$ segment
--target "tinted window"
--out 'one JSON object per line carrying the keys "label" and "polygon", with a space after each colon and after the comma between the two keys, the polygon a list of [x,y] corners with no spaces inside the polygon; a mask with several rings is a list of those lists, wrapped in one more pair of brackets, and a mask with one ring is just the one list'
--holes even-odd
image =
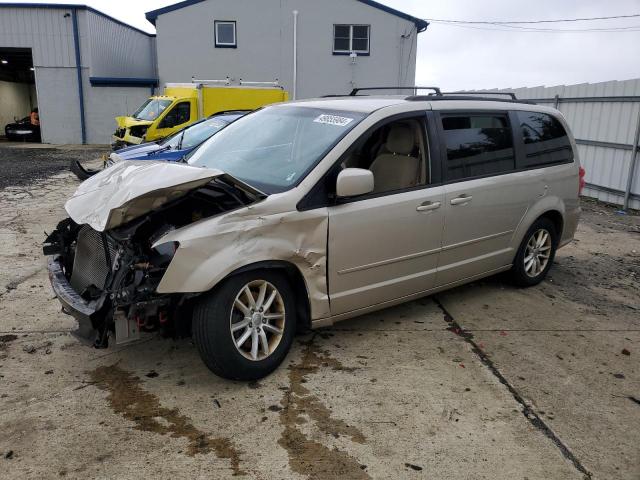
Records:
{"label": "tinted window", "polygon": [[524,168],[569,162],[573,161],[573,154],[570,142],[566,132],[560,122],[550,115],[542,113],[532,112],[526,112],[518,111],[517,116],[525,145],[525,157],[521,166]]}
{"label": "tinted window", "polygon": [[511,129],[506,115],[445,115],[442,119],[447,156],[445,175],[446,180],[453,180],[507,172],[515,169],[515,158],[513,146]]}
{"label": "tinted window", "polygon": [[171,128],[175,126],[180,125],[189,121],[190,117],[190,102],[181,102],[176,105],[172,110],[167,113],[161,123],[160,128]]}

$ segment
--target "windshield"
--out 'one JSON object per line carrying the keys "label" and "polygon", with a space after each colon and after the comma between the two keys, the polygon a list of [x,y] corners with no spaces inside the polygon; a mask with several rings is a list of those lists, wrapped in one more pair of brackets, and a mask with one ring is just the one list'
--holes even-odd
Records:
{"label": "windshield", "polygon": [[318,161],[364,117],[362,113],[335,111],[296,106],[283,105],[268,107],[239,119],[211,138],[191,154],[188,161],[189,165],[219,169],[268,194],[289,190],[305,177]]}
{"label": "windshield", "polygon": [[159,117],[166,108],[172,104],[172,100],[150,98],[132,115],[135,119],[151,121]]}
{"label": "windshield", "polygon": [[161,144],[174,149],[189,149],[199,145],[221,129],[230,123],[229,121],[218,118],[213,118],[198,123],[186,128],[182,131],[170,137]]}

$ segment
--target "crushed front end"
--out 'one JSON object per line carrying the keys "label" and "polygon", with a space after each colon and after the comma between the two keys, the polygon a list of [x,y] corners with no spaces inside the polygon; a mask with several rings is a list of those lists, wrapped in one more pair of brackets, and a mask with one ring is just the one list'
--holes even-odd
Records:
{"label": "crushed front end", "polygon": [[69,218],[59,223],[55,231],[47,237],[43,250],[46,255],[50,255],[48,266],[50,280],[54,291],[62,305],[63,311],[75,317],[79,325],[76,335],[100,348],[107,347],[110,332],[115,334],[116,343],[125,343],[139,339],[141,332],[166,329],[181,300],[170,295],[159,295],[154,292],[177,247],[173,242],[154,249],[149,246],[171,227],[166,226],[148,237],[144,229],[123,229],[100,233],[87,225],[78,225]]}
{"label": "crushed front end", "polygon": [[[43,251],[48,257],[48,270],[51,284],[64,312],[75,317],[79,325],[76,336],[98,348],[108,347],[109,336],[114,336],[117,344],[127,343],[139,339],[142,333],[155,331],[178,336],[189,335],[191,319],[189,300],[198,294],[159,294],[157,287],[179,247],[177,242],[167,242],[152,247],[168,233],[198,221],[249,205],[262,197],[238,186],[224,177],[218,177],[188,192],[180,191],[180,197],[159,206],[157,198],[149,204],[149,195],[143,196],[144,205],[157,207],[122,224],[100,231],[87,223],[79,224],[71,218],[64,219],[45,240]],[[129,202],[128,207],[144,212],[135,203]],[[131,218],[123,213],[122,218]]]}

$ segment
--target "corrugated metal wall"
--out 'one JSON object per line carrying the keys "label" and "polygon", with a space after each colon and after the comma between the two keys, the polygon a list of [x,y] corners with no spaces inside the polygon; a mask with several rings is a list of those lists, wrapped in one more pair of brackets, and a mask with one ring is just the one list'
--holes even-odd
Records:
{"label": "corrugated metal wall", "polygon": [[64,16],[71,10],[42,8],[19,8],[3,7],[0,11],[0,47],[21,48],[31,48],[35,70],[37,93],[37,100],[41,122],[43,140],[52,143],[79,143],[79,136],[68,127],[79,125],[80,114],[78,106],[75,67],[75,59],[72,21],[70,16]]}
{"label": "corrugated metal wall", "polygon": [[87,17],[91,54],[90,58],[91,62],[90,68],[92,77],[120,77],[155,78],[157,73],[153,51],[155,47],[153,37],[115,22],[110,19],[91,11],[87,11]]}
{"label": "corrugated metal wall", "polygon": [[70,17],[64,17],[65,11],[60,9],[36,8],[5,8],[0,11],[0,46],[4,47],[27,48],[32,48],[34,65],[40,67],[75,67],[75,62],[72,23]]}
{"label": "corrugated metal wall", "polygon": [[[565,115],[577,141],[581,162],[586,170],[586,180],[588,185],[583,194],[611,203],[622,206],[630,168],[636,131],[640,117],[640,78],[622,81],[613,81],[591,84],[564,85],[549,87],[534,87],[497,90],[504,92],[514,92],[519,99],[532,99],[543,105],[555,105],[554,96],[559,95],[558,109]],[[629,207],[640,210],[640,153],[633,179]],[[617,101],[613,99],[603,99],[594,102],[594,97],[638,97]]]}
{"label": "corrugated metal wall", "polygon": [[[0,4],[0,47],[19,48],[30,48],[32,52],[43,141],[52,144],[81,143],[81,121],[72,14],[73,6],[58,5],[14,7]],[[150,93],[149,86],[123,87],[119,86],[101,87],[90,85],[90,77],[156,78],[155,38],[80,5],[77,8],[81,64],[86,133],[88,143],[108,143],[115,126],[114,117],[131,111],[141,104]]]}

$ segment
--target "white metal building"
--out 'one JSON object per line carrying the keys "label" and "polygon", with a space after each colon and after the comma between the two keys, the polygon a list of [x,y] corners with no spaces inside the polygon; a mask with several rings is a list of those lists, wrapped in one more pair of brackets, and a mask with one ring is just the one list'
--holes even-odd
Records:
{"label": "white metal building", "polygon": [[308,98],[331,94],[347,94],[353,87],[415,85],[417,35],[427,29],[427,22],[374,1],[366,0],[189,0],[147,13],[147,19],[155,25],[157,33],[158,72],[161,83],[191,81],[192,77],[217,80],[230,77],[235,85],[240,81],[278,81],[296,98]]}
{"label": "white metal building", "polygon": [[5,3],[0,6],[0,127],[18,117],[28,116],[31,107],[38,107],[43,142],[58,144],[75,143],[108,143],[115,126],[113,117],[131,111],[141,104],[157,84],[155,52],[155,37],[125,24],[89,7],[77,5],[33,4],[17,4]]}

